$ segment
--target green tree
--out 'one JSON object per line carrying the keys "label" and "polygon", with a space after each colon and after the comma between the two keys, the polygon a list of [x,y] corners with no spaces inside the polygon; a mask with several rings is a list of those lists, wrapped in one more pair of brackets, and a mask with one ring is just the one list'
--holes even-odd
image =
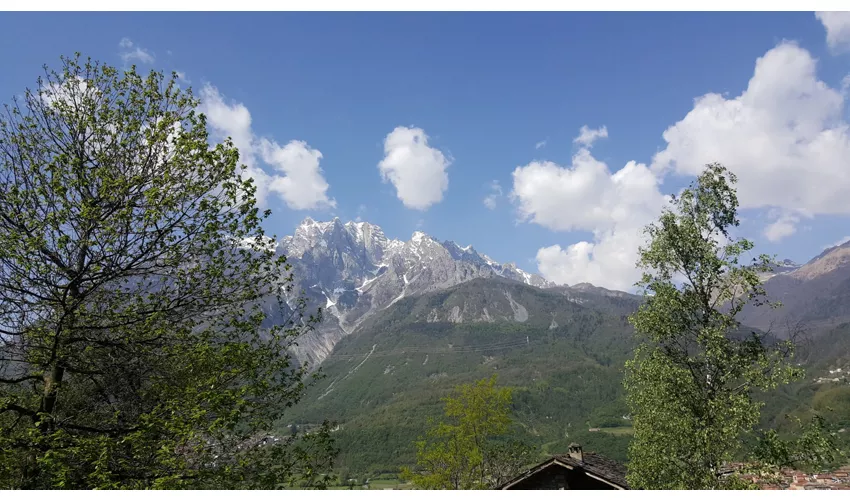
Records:
{"label": "green tree", "polygon": [[691,187],[671,200],[671,207],[664,210],[657,223],[647,226],[648,245],[640,249],[639,266],[645,271],[640,285],[646,293],[646,301],[631,319],[640,342],[633,359],[626,364],[625,386],[635,432],[629,450],[629,483],[635,489],[711,489],[736,486],[721,469],[741,451],[742,440],[758,423],[762,404],[753,397],[757,392],[770,390],[801,376],[803,370],[790,362],[794,346],[790,340],[779,340],[763,332],[746,331],[735,318],[746,304],[768,305],[758,273],[769,270],[772,261],[764,254],[745,266],[740,261],[754,246],[749,240],[735,238],[729,231],[738,226],[735,176],[719,164],[710,164]]}
{"label": "green tree", "polygon": [[508,434],[511,424],[511,388],[496,388],[496,375],[472,384],[466,384],[456,387],[453,395],[444,399],[446,421],[438,422],[428,430],[426,438],[417,442],[417,460],[419,471],[414,472],[409,469],[403,469],[402,477],[421,489],[484,489],[491,488],[512,477],[533,459],[531,449],[520,442],[500,440]]}
{"label": "green tree", "polygon": [[826,423],[825,419],[820,414],[814,414],[807,426],[799,417],[788,416],[799,432],[791,438],[783,439],[775,429],[770,429],[760,432],[755,449],[752,456],[757,465],[756,472],[768,477],[775,474],[782,468],[791,468],[798,469],[808,472],[817,472],[824,469],[832,469],[843,464],[846,457],[844,451],[840,449],[839,441],[835,432]]}
{"label": "green tree", "polygon": [[289,484],[321,485],[335,452],[326,426],[299,439],[269,435],[284,410],[299,400],[308,380],[307,369],[289,357],[289,346],[311,324],[302,301],[288,307],[283,297],[292,280],[289,266],[268,244],[260,223],[270,214],[258,212],[253,182],[243,175],[233,143],[209,144],[204,115],[195,113],[198,100],[158,72],[142,77],[133,68],[124,72],[77,57],[63,58],[60,72],[48,70],[35,89],[6,106],[0,129],[0,488],[270,488]]}

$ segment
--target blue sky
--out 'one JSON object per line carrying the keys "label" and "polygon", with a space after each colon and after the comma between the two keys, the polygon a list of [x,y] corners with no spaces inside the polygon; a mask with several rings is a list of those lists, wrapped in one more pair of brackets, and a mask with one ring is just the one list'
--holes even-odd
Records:
{"label": "blue sky", "polygon": [[[389,237],[407,239],[416,230],[470,245],[500,261],[510,261],[563,282],[592,281],[621,289],[632,277],[628,252],[611,251],[633,240],[634,228],[651,219],[661,195],[677,192],[691,179],[697,164],[717,160],[728,164],[742,179],[743,233],[755,241],[758,250],[803,262],[850,233],[850,204],[833,200],[850,199],[850,166],[845,161],[842,80],[850,71],[845,17],[821,21],[812,13],[406,13],[241,13],[74,13],[32,14],[8,13],[0,18],[0,56],[4,62],[0,93],[4,103],[34,84],[43,64],[56,65],[59,55],[77,52],[123,67],[122,55],[138,50],[148,55],[127,59],[142,69],[179,70],[197,91],[214,88],[226,120],[240,103],[250,114],[250,135],[257,169],[283,177],[264,156],[278,151],[283,165],[289,141],[304,141],[299,152],[321,152],[320,173],[291,179],[291,190],[299,191],[298,178],[327,181],[326,203],[310,209],[292,209],[279,189],[266,197],[274,216],[267,230],[280,236],[290,233],[304,217],[362,219],[382,226]],[[384,181],[378,165],[385,158],[385,138],[399,126],[420,129],[428,136],[424,154],[438,151],[447,161],[448,188],[423,210],[404,205],[394,183]],[[407,164],[405,155],[387,163],[389,170],[416,178],[415,169],[440,162],[440,154],[425,155],[423,163]],[[758,59],[769,53],[763,71],[742,109],[732,102],[747,89]],[[582,126],[605,129],[608,135],[584,146],[574,142]],[[714,92],[731,102],[705,103],[694,115],[695,98]],[[502,192],[492,210],[482,202],[491,192],[491,181],[498,181]],[[645,168],[616,180],[614,174],[633,159]],[[807,62],[816,61],[815,84],[808,82]],[[672,143],[661,134],[681,121]],[[657,191],[640,183],[651,175],[658,180]],[[756,178],[773,180],[760,192]],[[665,149],[666,166],[653,156]],[[625,213],[611,219],[605,210]]]}

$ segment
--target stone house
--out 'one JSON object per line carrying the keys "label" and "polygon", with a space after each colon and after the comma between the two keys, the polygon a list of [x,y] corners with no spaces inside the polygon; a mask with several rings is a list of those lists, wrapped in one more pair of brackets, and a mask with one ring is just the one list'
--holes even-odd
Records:
{"label": "stone house", "polygon": [[595,453],[583,452],[581,447],[577,444],[571,444],[566,455],[556,455],[497,487],[504,490],[512,489],[521,490],[547,489],[568,490],[620,490],[629,489],[626,480],[626,469],[624,465]]}

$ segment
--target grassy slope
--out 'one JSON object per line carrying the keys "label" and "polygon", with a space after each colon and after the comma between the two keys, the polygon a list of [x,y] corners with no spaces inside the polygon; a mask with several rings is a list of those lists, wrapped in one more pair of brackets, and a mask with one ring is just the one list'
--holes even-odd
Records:
{"label": "grassy slope", "polygon": [[[342,340],[322,367],[326,377],[312,387],[304,402],[295,409],[292,420],[301,423],[317,422],[327,418],[342,424],[335,436],[342,451],[337,466],[358,473],[393,473],[415,461],[414,441],[424,433],[428,419],[442,416],[442,399],[457,385],[498,374],[500,384],[513,387],[517,434],[540,450],[541,455],[564,452],[571,441],[580,442],[586,448],[625,462],[630,430],[621,384],[623,362],[630,356],[631,334],[624,317],[636,303],[627,299],[588,296],[581,306],[551,292],[514,284],[513,296],[531,312],[526,323],[428,323],[415,320],[434,308],[450,308],[465,301],[487,303],[495,298],[489,284],[483,282],[421,297],[405,299],[367,323],[358,333]],[[791,430],[785,414],[805,417],[814,408],[827,413],[829,423],[850,428],[850,387],[833,384],[816,384],[811,380],[838,364],[850,362],[850,324],[821,337],[801,355],[810,366],[808,380],[785,387],[765,398],[763,425]],[[551,311],[557,311],[558,328],[549,329]]]}
{"label": "grassy slope", "polygon": [[[622,401],[621,368],[630,348],[630,330],[621,314],[602,310],[604,299],[592,309],[567,301],[562,295],[513,284],[513,297],[531,312],[526,323],[424,323],[411,320],[434,307],[452,308],[461,298],[468,302],[492,300],[492,291],[484,285],[403,300],[357,333],[341,341],[323,367],[326,377],[315,385],[293,417],[298,422],[316,422],[327,417],[343,425],[336,435],[342,453],[338,465],[354,471],[390,472],[415,461],[414,441],[423,434],[428,418],[442,415],[442,400],[455,385],[498,374],[500,384],[514,387],[514,409],[519,435],[551,452],[564,452],[570,441],[578,441],[589,448],[623,460],[628,436],[588,431],[590,427],[623,426],[626,410]],[[558,328],[550,329],[551,311],[557,311]]]}

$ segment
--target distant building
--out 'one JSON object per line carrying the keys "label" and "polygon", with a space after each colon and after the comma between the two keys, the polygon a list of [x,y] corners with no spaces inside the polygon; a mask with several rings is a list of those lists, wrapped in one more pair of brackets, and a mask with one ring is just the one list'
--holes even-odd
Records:
{"label": "distant building", "polygon": [[[809,474],[798,470],[784,468],[774,477],[760,477],[754,474],[744,473],[740,475],[741,479],[755,483],[760,489],[767,490],[850,490],[850,465],[846,465],[834,471]],[[728,464],[723,473],[728,474],[744,468],[744,464],[738,463]]]}
{"label": "distant building", "polygon": [[549,489],[566,490],[620,490],[629,489],[626,480],[626,469],[624,465],[595,453],[583,452],[581,447],[577,444],[571,444],[567,455],[556,455],[497,487],[504,490],[512,489],[519,490]]}

